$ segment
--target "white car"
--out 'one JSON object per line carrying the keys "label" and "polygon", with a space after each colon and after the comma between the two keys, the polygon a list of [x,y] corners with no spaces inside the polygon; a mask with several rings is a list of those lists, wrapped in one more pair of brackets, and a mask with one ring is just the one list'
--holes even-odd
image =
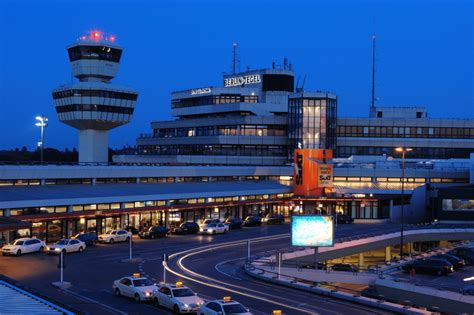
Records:
{"label": "white car", "polygon": [[211,224],[203,225],[201,226],[199,232],[202,234],[222,234],[226,233],[229,229],[229,226],[222,223],[209,223]]}
{"label": "white car", "polygon": [[125,230],[112,230],[104,234],[99,235],[98,240],[99,242],[112,244],[115,242],[129,241],[132,237],[132,233]]}
{"label": "white car", "polygon": [[85,243],[77,239],[61,239],[52,245],[48,246],[47,251],[48,249],[48,254],[60,254],[61,252],[65,253],[78,252],[83,252],[86,247]]}
{"label": "white car", "polygon": [[45,247],[46,247],[44,242],[38,239],[34,238],[22,238],[15,240],[11,245],[5,245],[2,249],[2,255],[6,256],[7,255],[15,255],[19,256],[22,254],[34,252],[40,252],[44,251]]}
{"label": "white car", "polygon": [[173,310],[173,314],[188,313],[196,313],[199,309],[202,304],[204,304],[204,300],[199,297],[189,288],[185,286],[180,282],[175,283],[177,284],[164,284],[166,283],[157,284],[158,289],[154,292],[153,297],[153,303],[156,307],[161,306]]}
{"label": "white car", "polygon": [[112,287],[115,295],[118,296],[124,296],[134,298],[135,302],[147,301],[152,300],[153,296],[153,292],[157,289],[156,285],[150,280],[148,278],[142,277],[138,274],[133,274],[133,276],[127,276],[115,281],[114,282]]}
{"label": "white car", "polygon": [[233,300],[229,297],[225,297],[221,300],[216,300],[210,301],[206,303],[200,307],[199,314],[204,315],[225,315],[229,314],[236,315],[252,315],[247,308],[246,308],[241,304]]}

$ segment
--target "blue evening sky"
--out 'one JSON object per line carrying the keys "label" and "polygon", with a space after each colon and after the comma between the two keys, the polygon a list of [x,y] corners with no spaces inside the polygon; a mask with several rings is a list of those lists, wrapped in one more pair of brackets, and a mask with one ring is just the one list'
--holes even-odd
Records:
{"label": "blue evening sky", "polygon": [[0,149],[22,147],[34,148],[40,132],[34,125],[34,116],[42,113],[50,119],[45,141],[47,147],[78,147],[78,131],[57,121],[50,90],[71,81],[70,68],[65,47],[83,34],[96,28],[117,35],[117,42],[124,47],[120,71],[114,82],[131,86],[140,92],[132,123],[111,131],[110,146],[116,148],[134,144],[139,133],[150,133],[150,121],[170,119],[170,91],[222,84],[222,73],[230,70],[232,42],[238,42],[242,69],[269,67],[273,59],[280,63],[285,55],[293,63],[296,75],[307,76],[305,90],[327,90],[336,92],[339,97],[339,116],[367,116],[370,101],[371,71],[371,34],[377,33],[378,58],[376,93],[379,105],[397,105],[426,106],[431,117],[474,118],[473,71],[473,1],[450,0],[360,1],[338,0],[316,1],[147,1],[143,0],[113,1],[20,1],[2,0],[0,6]]}

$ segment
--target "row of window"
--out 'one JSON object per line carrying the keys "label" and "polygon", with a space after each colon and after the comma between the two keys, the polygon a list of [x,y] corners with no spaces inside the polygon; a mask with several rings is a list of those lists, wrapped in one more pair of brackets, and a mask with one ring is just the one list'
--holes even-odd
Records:
{"label": "row of window", "polygon": [[245,136],[286,136],[286,126],[284,125],[231,125],[227,126],[208,126],[196,127],[174,128],[154,129],[154,136],[159,138],[180,137],[211,136],[219,135],[234,136],[238,135]]}
{"label": "row of window", "polygon": [[[264,180],[284,182],[288,182],[292,180],[292,176],[196,176],[192,177],[143,177],[137,178],[133,177],[131,178],[98,178],[94,181],[97,184],[132,183],[157,183],[202,182],[225,181],[253,181]],[[46,179],[44,182],[45,185],[75,185],[80,184],[89,185],[93,182],[91,178],[83,178],[81,179]],[[41,185],[41,181],[37,179],[26,180],[0,180],[0,186],[36,186]]]}
{"label": "row of window", "polygon": [[[447,183],[467,183],[469,179],[465,178],[428,178],[430,179],[424,178],[404,178],[404,182],[411,183],[424,183],[428,180],[433,183],[440,183],[438,182]],[[373,178],[369,177],[344,177],[334,176],[334,182],[340,182],[344,183],[349,182],[372,182]],[[402,178],[396,177],[378,177],[373,179],[377,182],[393,182],[398,183],[402,182]]]}
{"label": "row of window", "polygon": [[474,139],[474,128],[462,128],[440,127],[398,127],[376,126],[351,126],[339,125],[337,128],[337,136],[342,137],[385,137],[392,138],[390,137],[399,138],[449,138],[470,139]]}
{"label": "row of window", "polygon": [[281,146],[261,145],[257,146],[253,145],[203,145],[200,144],[196,145],[171,145],[155,146],[147,145],[139,146],[139,150],[140,154],[165,155],[227,155],[250,156],[281,156],[286,154],[286,146]]}
{"label": "row of window", "polygon": [[95,97],[110,98],[126,100],[136,101],[138,97],[138,93],[128,92],[119,92],[106,90],[92,89],[68,89],[70,90],[65,90],[52,93],[54,100],[59,99],[71,97]]}
{"label": "row of window", "polygon": [[172,108],[178,108],[198,106],[218,104],[243,103],[258,103],[258,96],[254,95],[227,94],[220,94],[222,95],[217,95],[196,97],[180,99],[176,99],[172,100]]}
{"label": "row of window", "polygon": [[122,52],[123,50],[104,46],[76,46],[68,49],[69,58],[71,62],[74,61],[83,59],[104,60],[119,63]]}
{"label": "row of window", "polygon": [[[416,147],[407,153],[407,157],[412,158],[446,159],[453,158],[461,158],[465,159],[470,157],[470,153],[474,150],[465,148],[436,148]],[[354,155],[380,155],[387,154],[391,156],[400,156],[400,153],[395,151],[395,147],[376,147],[354,146],[337,146],[335,154],[335,157],[348,157]]]}
{"label": "row of window", "polygon": [[101,105],[79,104],[72,104],[74,105],[69,105],[57,106],[56,109],[57,113],[62,113],[80,111],[86,111],[107,112],[112,113],[127,114],[132,115],[135,109],[130,107],[125,107],[105,105]]}
{"label": "row of window", "polygon": [[[150,207],[160,207],[178,205],[209,204],[216,203],[261,200],[272,200],[292,197],[293,193],[283,193],[279,194],[261,194],[257,195],[235,196],[220,197],[198,198],[168,200],[146,201],[119,203],[88,204],[82,205],[72,205],[72,212],[93,211],[125,209],[132,209]],[[66,213],[68,208],[67,206],[53,206],[49,207],[34,207],[10,209],[10,216],[43,214],[54,213]],[[3,214],[4,210],[0,210]]]}

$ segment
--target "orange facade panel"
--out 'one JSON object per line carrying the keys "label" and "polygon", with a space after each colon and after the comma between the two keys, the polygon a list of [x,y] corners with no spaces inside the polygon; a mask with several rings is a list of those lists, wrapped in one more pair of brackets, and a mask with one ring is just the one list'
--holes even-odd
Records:
{"label": "orange facade panel", "polygon": [[332,191],[333,179],[333,167],[330,163],[333,157],[333,151],[324,149],[296,149],[294,153],[294,195],[301,196],[322,196]]}

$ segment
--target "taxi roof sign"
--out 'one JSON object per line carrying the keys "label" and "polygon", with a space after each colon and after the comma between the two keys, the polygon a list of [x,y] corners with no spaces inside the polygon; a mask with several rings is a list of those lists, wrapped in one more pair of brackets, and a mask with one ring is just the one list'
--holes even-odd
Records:
{"label": "taxi roof sign", "polygon": [[273,310],[272,315],[282,315],[282,311],[280,310]]}
{"label": "taxi roof sign", "polygon": [[179,281],[175,283],[176,287],[182,287],[183,285],[184,284],[180,281]]}
{"label": "taxi roof sign", "polygon": [[231,297],[229,296],[225,296],[224,298],[223,296],[223,301],[226,302],[230,302],[231,301]]}
{"label": "taxi roof sign", "polygon": [[132,277],[133,275],[133,278],[139,278],[141,276],[140,273],[133,273]]}

